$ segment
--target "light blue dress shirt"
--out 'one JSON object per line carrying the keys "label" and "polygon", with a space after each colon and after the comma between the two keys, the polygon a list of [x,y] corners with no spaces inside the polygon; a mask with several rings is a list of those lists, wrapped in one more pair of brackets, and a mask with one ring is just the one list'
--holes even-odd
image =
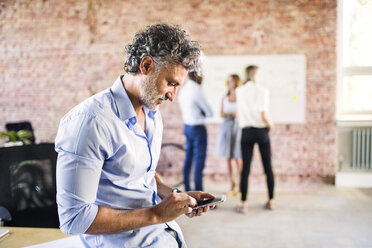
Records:
{"label": "light blue dress shirt", "polygon": [[[58,153],[57,168],[57,199],[60,227],[63,232],[70,234],[79,234],[84,244],[89,247],[178,247],[176,240],[165,230],[166,224],[157,224],[126,232],[109,235],[87,235],[83,234],[89,227],[95,218],[98,211],[98,205],[102,205],[117,209],[134,209],[150,207],[162,202],[157,193],[157,185],[154,176],[161,148],[163,126],[160,111],[151,111],[144,107],[146,119],[146,133],[144,133],[137,121],[134,109],[121,81],[121,74],[112,87],[89,98],[75,107],[62,118],[55,142],[56,149]],[[174,221],[167,224],[178,232],[180,239],[184,242],[181,230]]]}
{"label": "light blue dress shirt", "polygon": [[[205,97],[199,84],[198,84],[192,80],[188,80],[185,84],[179,91],[178,98],[178,102],[181,109],[183,118],[184,124],[193,126],[198,125],[204,125],[207,117],[213,117],[213,112]],[[206,116],[202,115],[202,110]]]}

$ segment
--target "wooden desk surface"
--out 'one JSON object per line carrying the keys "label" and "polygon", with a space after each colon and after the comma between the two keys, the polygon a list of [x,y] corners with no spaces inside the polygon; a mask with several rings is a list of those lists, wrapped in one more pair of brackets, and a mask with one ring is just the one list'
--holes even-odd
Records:
{"label": "wooden desk surface", "polygon": [[37,228],[15,227],[6,227],[2,226],[0,229],[9,229],[10,231],[8,235],[0,240],[0,248],[16,248],[38,244],[55,240],[71,236],[63,233],[57,228]]}

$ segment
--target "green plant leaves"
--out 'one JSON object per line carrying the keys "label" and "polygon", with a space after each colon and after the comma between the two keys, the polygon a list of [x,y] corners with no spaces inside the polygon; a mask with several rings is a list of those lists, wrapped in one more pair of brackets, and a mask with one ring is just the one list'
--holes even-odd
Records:
{"label": "green plant leaves", "polygon": [[18,132],[12,131],[6,131],[0,132],[0,138],[7,138],[9,142],[12,142],[21,141],[25,144],[30,144],[31,142],[27,139],[33,136],[33,132],[32,132],[28,130],[19,130]]}

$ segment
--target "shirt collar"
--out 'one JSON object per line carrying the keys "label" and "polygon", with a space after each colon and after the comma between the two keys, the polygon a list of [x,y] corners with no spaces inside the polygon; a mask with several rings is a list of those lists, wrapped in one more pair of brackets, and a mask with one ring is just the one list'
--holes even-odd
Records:
{"label": "shirt collar", "polygon": [[157,110],[155,110],[153,111],[145,107],[144,108],[145,114],[151,118],[154,119],[155,117],[156,112],[157,114]]}
{"label": "shirt collar", "polygon": [[[123,121],[127,121],[126,120],[130,121],[133,125],[137,122],[136,115],[135,111],[123,84],[122,79],[123,75],[120,75],[116,80],[111,88],[111,90],[115,103],[116,107],[118,111],[119,118]],[[144,111],[146,115],[153,119],[157,111],[153,111],[148,109],[149,108],[144,107]]]}

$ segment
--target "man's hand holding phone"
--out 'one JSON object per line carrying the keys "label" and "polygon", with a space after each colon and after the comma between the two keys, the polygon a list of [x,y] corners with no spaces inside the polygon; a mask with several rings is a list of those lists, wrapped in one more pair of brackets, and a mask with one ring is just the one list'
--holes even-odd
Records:
{"label": "man's hand holding phone", "polygon": [[226,201],[226,197],[225,195],[221,195],[214,198],[206,199],[205,199],[201,201],[197,201],[197,206],[193,207],[193,209],[197,209],[202,207],[211,206],[215,206],[215,205]]}
{"label": "man's hand holding phone", "polygon": [[[211,201],[216,198],[215,196],[209,193],[198,191],[188,191],[187,194],[195,199],[199,203],[206,200],[211,200]],[[192,206],[192,212],[187,214],[186,215],[191,218],[195,216],[200,216],[205,212],[209,211],[212,208],[214,208],[214,205],[206,206],[202,206],[198,207],[199,204],[194,205],[196,206]]]}

